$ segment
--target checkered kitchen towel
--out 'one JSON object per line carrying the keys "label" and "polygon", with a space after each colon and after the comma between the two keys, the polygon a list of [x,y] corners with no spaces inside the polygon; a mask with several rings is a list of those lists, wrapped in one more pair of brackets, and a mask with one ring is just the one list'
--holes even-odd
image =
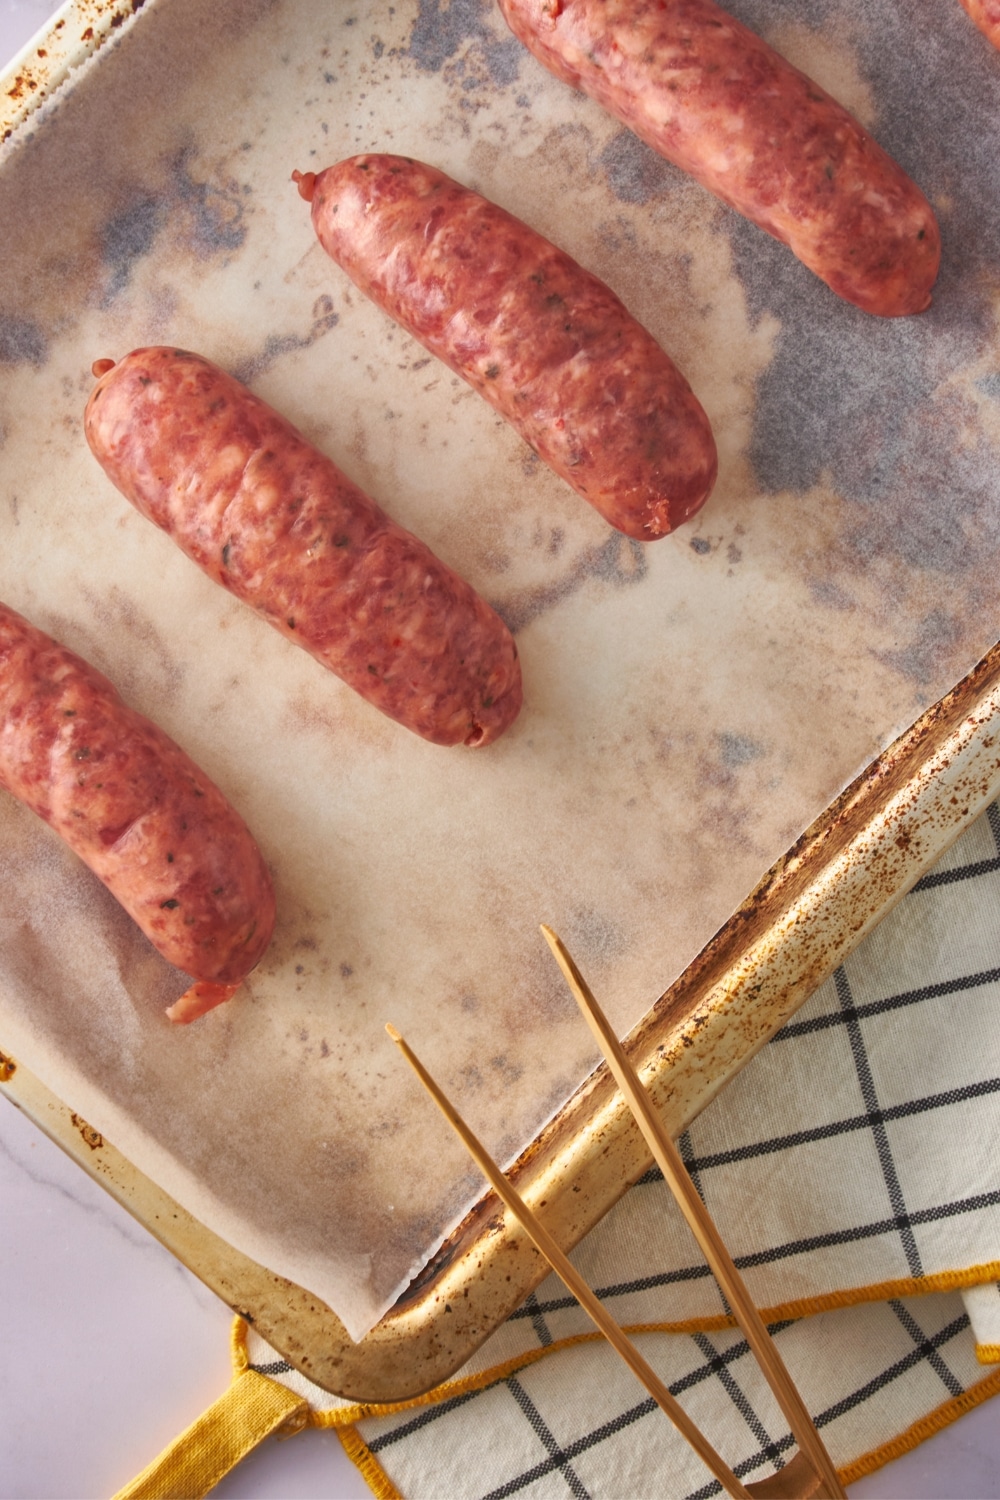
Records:
{"label": "checkered kitchen towel", "polygon": [[[1000,1388],[1000,1289],[1000,810],[994,805],[680,1139],[683,1156],[759,1306],[846,1482],[876,1467]],[[308,1396],[316,1421],[336,1426],[376,1494],[426,1500],[523,1495],[535,1500],[702,1497],[720,1490],[553,1275],[445,1388],[393,1411],[336,1402],[301,1379],[251,1331],[245,1349],[250,1366]],[[793,1440],[657,1170],[648,1173],[574,1253],[574,1261],[622,1324],[639,1330],[642,1350],[740,1477],[757,1480],[781,1465],[793,1450]]]}

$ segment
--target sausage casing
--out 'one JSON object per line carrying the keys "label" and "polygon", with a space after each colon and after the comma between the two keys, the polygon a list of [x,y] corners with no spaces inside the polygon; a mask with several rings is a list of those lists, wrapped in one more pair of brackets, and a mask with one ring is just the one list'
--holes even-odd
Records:
{"label": "sausage casing", "polygon": [[107,677],[0,603],[0,784],[45,820],[104,883],[164,957],[199,982],[170,1012],[173,1019],[188,1020],[227,997],[258,963],[271,940],[276,902],[264,860],[246,825],[212,781],[161,728],[125,705]]}
{"label": "sausage casing", "polygon": [[928,307],[940,260],[940,231],[926,198],[901,169],[846,110],[757,36],[710,0],[498,0],[513,34],[557,77],[594,98],[657,151],[784,244],[840,296],[870,313],[888,317],[916,313]]}
{"label": "sausage casing", "polygon": [[717,471],[716,447],[707,417],[680,371],[607,285],[514,216],[431,167],[396,155],[365,155],[300,178],[300,192],[311,199],[314,228],[324,248],[362,290],[493,405],[549,465],[621,532],[647,542],[671,531],[696,512],[710,493]]}
{"label": "sausage casing", "polygon": [[487,744],[512,723],[521,705],[521,679],[516,647],[504,623],[473,589],[417,539],[389,518],[285,419],[215,365],[197,354],[161,347],[135,350],[101,376],[86,407],[85,428],[92,451],[118,489],[148,518],[168,533],[202,569],[329,668],[381,711],[428,740],[441,744]]}
{"label": "sausage casing", "polygon": [[980,30],[1000,50],[1000,0],[959,0],[963,7]]}

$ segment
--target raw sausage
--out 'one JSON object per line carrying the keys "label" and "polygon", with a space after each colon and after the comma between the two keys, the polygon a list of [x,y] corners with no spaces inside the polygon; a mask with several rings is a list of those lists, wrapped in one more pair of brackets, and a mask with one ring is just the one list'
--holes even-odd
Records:
{"label": "raw sausage", "polygon": [[657,343],[602,281],[512,215],[431,167],[397,156],[367,155],[344,161],[318,174],[294,174],[303,196],[311,200],[313,225],[324,248],[362,290],[489,401],[550,466],[620,531],[646,542],[669,533],[695,513],[706,500],[717,474],[716,448],[707,417],[683,376]]}
{"label": "raw sausage", "polygon": [[512,215],[433,168],[400,156],[364,155],[337,164],[318,174],[294,174],[303,197],[311,201],[313,225],[324,248],[366,294],[485,397],[549,465],[621,532],[647,542],[670,532],[701,508],[718,472],[716,450],[707,417],[678,368],[604,283]]}
{"label": "raw sausage", "polygon": [[381,711],[435,744],[486,745],[512,723],[522,705],[521,675],[513,637],[493,610],[419,540],[391,520],[288,422],[233,378],[199,355],[161,346],[136,350],[117,363],[98,361],[99,379],[86,408],[85,429],[92,450],[115,485],[141,512],[171,536],[202,569],[320,661]]}
{"label": "raw sausage", "polygon": [[1000,50],[1000,0],[959,0],[963,7],[980,30]]}
{"label": "raw sausage", "polygon": [[927,200],[901,169],[846,110],[763,41],[709,0],[498,0],[513,34],[557,77],[594,98],[657,151],[784,244],[840,296],[868,312],[889,317],[917,313],[928,307],[940,260],[939,228]]}
{"label": "raw sausage", "polygon": [[264,860],[246,825],[212,782],[164,731],[124,703],[107,677],[0,603],[0,784],[45,820],[104,883],[164,957],[197,981],[167,1012],[173,1021],[188,1022],[229,997],[262,957],[270,941],[275,920],[275,898]]}
{"label": "raw sausage", "polygon": [[86,408],[85,429],[92,450],[117,488],[213,578],[251,606],[288,638],[298,643],[384,713],[435,744],[485,745],[512,723],[522,703],[520,671],[514,639],[494,611],[418,539],[391,520],[288,422],[221,369],[197,354],[162,346],[136,350],[115,365],[103,360],[94,365],[100,377]]}

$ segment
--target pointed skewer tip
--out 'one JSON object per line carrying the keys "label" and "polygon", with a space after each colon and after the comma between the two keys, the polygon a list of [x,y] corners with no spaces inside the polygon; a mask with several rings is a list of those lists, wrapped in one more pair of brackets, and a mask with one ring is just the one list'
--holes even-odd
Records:
{"label": "pointed skewer tip", "polygon": [[402,1041],[401,1035],[395,1027],[391,1023],[387,1022],[385,1025],[385,1029],[390,1038],[395,1042],[398,1043]]}

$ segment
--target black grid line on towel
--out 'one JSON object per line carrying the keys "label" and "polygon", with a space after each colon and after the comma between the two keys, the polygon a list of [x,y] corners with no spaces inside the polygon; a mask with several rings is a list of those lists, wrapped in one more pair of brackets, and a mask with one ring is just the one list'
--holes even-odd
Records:
{"label": "black grid line on towel", "polygon": [[278,1359],[267,1363],[249,1365],[250,1369],[259,1374],[267,1376],[274,1376],[294,1373],[293,1365],[282,1359]]}
{"label": "black grid line on towel", "polygon": [[[695,1161],[690,1132],[686,1130],[677,1140],[678,1151],[700,1197],[705,1203],[705,1193],[700,1178],[699,1170]],[[654,1168],[658,1175],[662,1178],[658,1168]]]}
{"label": "black grid line on towel", "polygon": [[541,1347],[548,1347],[553,1341],[553,1337],[547,1325],[542,1311],[537,1301],[536,1294],[532,1291],[521,1306],[524,1313],[530,1318],[535,1333]]}
{"label": "black grid line on towel", "polygon": [[[654,1414],[666,1421],[653,1398],[648,1398],[632,1406],[587,1434],[559,1448],[558,1454],[515,1476],[483,1496],[479,1500],[504,1500],[562,1466],[559,1459],[568,1461],[597,1446],[636,1422]],[[676,1399],[686,1391],[708,1380],[728,1375],[730,1365],[750,1352],[745,1340],[738,1340],[728,1350],[718,1351],[709,1344],[710,1357],[668,1387]],[[785,1439],[775,1440],[767,1439],[768,1452],[755,1455],[736,1470],[737,1474],[747,1473],[767,1462],[779,1463],[783,1454],[794,1445],[790,1432]],[[772,1336],[790,1325],[787,1321],[771,1325]],[[369,1444],[371,1451],[375,1451],[373,1444]]]}
{"label": "black grid line on towel", "polygon": [[569,1460],[518,1379],[512,1375],[505,1383],[532,1429],[546,1450],[550,1461],[558,1468],[575,1500],[590,1500],[588,1492],[573,1469]]}
{"label": "black grid line on towel", "polygon": [[933,870],[919,880],[911,890],[919,892],[939,886],[953,883],[1000,870],[1000,806],[993,802],[986,811],[986,817],[992,833],[997,853],[995,857],[977,861],[949,870]]}
{"label": "black grid line on towel", "polygon": [[799,1021],[790,1021],[769,1040],[769,1045],[794,1039],[800,1036],[845,1025],[933,999],[946,997],[987,984],[1000,981],[1000,967],[928,985],[872,1002],[856,1005],[852,1002],[839,1011],[826,1013]]}
{"label": "black grid line on towel", "polygon": [[[964,1313],[933,1336],[926,1336],[918,1327],[919,1341],[912,1352],[895,1361],[877,1375],[824,1411],[812,1415],[816,1427],[821,1430],[835,1420],[873,1397],[922,1361],[940,1358],[938,1351],[969,1326],[969,1319]],[[721,1486],[714,1480],[686,1496],[684,1500],[708,1500],[712,1496],[722,1493]],[[742,1478],[758,1466],[763,1459],[763,1455],[756,1455],[732,1467],[738,1478]],[[781,1442],[785,1451],[792,1446],[793,1440],[790,1433]],[[959,1385],[958,1394],[964,1389]]]}
{"label": "black grid line on towel", "polygon": [[727,1362],[719,1358],[719,1352],[705,1333],[695,1333],[692,1340],[711,1365],[724,1389],[770,1462],[778,1467],[783,1467],[784,1461],[779,1448],[768,1432],[744,1390],[736,1379]]}
{"label": "black grid line on towel", "polygon": [[[964,1313],[934,1335],[926,1335],[909,1310],[899,1303],[897,1317],[901,1311],[914,1326],[903,1325],[914,1340],[914,1349],[891,1364],[829,1408],[813,1416],[818,1428],[822,1428],[880,1392],[925,1360],[940,1378],[942,1367],[961,1393],[962,1388],[945,1364],[939,1351],[970,1324]],[[626,1427],[653,1415],[665,1420],[652,1398],[634,1404],[586,1434],[558,1447],[554,1455],[511,1477],[479,1500],[505,1500],[622,1431]],[[692,1387],[710,1379],[731,1374],[731,1366],[750,1352],[745,1340],[738,1339],[729,1349],[718,1351],[705,1339],[712,1356],[669,1387],[676,1398]],[[764,1432],[765,1442],[731,1467],[740,1479],[763,1467],[773,1468],[780,1465],[796,1444],[790,1431],[774,1438]],[[684,1500],[706,1500],[722,1491],[717,1481],[713,1480],[686,1496]],[[397,1435],[390,1433],[368,1445],[373,1452],[388,1445]],[[778,1336],[790,1323],[784,1322],[770,1326],[771,1336]],[[695,1336],[696,1345],[704,1336]],[[943,1381],[951,1391],[948,1378]]]}
{"label": "black grid line on towel", "polygon": [[[923,1275],[922,1264],[910,1221],[884,1121],[880,1116],[876,1088],[860,1024],[855,1017],[848,1022],[848,1033],[863,1100],[868,1114],[873,1117],[872,1132],[890,1203],[897,1222],[910,1274],[915,1277]],[[836,992],[842,1009],[854,1006],[846,971],[842,965],[834,974]]]}
{"label": "black grid line on towel", "polygon": [[[860,1241],[882,1235],[899,1233],[904,1225],[915,1226],[928,1225],[967,1213],[1000,1206],[1000,1189],[906,1213],[902,1221],[894,1216],[822,1234],[802,1238],[762,1250],[735,1256],[734,1262],[739,1270],[746,1270],[812,1251]],[[711,1272],[705,1264],[677,1268],[594,1289],[603,1300],[710,1277]],[[539,1308],[546,1315],[575,1306],[575,1299],[568,1295],[539,1300]],[[527,1315],[520,1307],[511,1316],[512,1321]]]}
{"label": "black grid line on towel", "polygon": [[918,1351],[924,1352],[929,1363],[952,1397],[956,1397],[962,1393],[963,1388],[961,1383],[950,1369],[942,1356],[923,1330],[915,1316],[897,1299],[891,1299],[888,1305],[916,1344]]}
{"label": "black grid line on towel", "polygon": [[[1000,1092],[1000,1078],[990,1078],[935,1094],[924,1096],[871,1112],[848,1117],[819,1126],[765,1139],[720,1152],[691,1156],[689,1171],[702,1173],[717,1167],[750,1160],[799,1146],[870,1128],[873,1124],[905,1119],[913,1116]],[[636,1186],[662,1181],[662,1174],[654,1166],[636,1182]]]}

